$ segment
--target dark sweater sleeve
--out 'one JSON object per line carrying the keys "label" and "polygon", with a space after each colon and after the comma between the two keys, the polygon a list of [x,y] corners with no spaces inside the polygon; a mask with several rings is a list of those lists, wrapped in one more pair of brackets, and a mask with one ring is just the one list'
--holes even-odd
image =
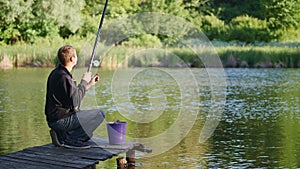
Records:
{"label": "dark sweater sleeve", "polygon": [[79,110],[81,103],[85,95],[86,91],[87,82],[83,80],[81,80],[81,82],[76,86],[75,82],[72,84],[75,85],[71,87],[71,91],[70,92],[71,96],[70,97],[73,103],[71,104],[75,107],[74,108],[76,111]]}

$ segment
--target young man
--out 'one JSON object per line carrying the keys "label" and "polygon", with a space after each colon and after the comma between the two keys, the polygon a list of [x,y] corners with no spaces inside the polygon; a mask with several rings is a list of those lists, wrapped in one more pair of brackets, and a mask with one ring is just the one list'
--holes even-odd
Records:
{"label": "young man", "polygon": [[87,90],[98,82],[99,77],[98,74],[91,76],[91,72],[84,73],[80,82],[77,86],[72,76],[71,71],[77,63],[77,54],[75,49],[69,45],[65,45],[58,50],[58,58],[60,63],[50,74],[48,78],[47,85],[45,112],[48,125],[51,128],[50,132],[52,143],[58,146],[65,146],[85,148],[91,147],[86,143],[92,136],[95,129],[103,122],[105,115],[103,111],[99,109],[85,110],[80,110],[79,108]]}

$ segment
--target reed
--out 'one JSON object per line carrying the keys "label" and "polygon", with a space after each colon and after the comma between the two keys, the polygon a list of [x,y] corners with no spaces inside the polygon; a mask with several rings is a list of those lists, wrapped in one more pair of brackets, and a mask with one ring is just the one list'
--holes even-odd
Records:
{"label": "reed", "polygon": [[[266,67],[267,62],[268,63],[267,67],[277,67],[281,65],[280,67],[284,67],[295,68],[300,67],[300,47],[299,43],[270,43],[266,44],[262,43],[258,43],[250,45],[215,42],[214,44],[216,51],[222,62],[224,67]],[[101,66],[113,68],[116,67],[139,66],[177,66],[187,65],[193,67],[203,67],[203,64],[194,51],[186,47],[151,48],[136,47],[128,46],[106,46],[101,43],[98,45],[97,56],[102,62]],[[90,59],[91,47],[86,40],[81,39],[78,37],[74,37],[68,40],[58,39],[45,40],[45,39],[38,40],[33,44],[24,44],[20,43],[13,45],[0,45],[0,62],[5,57],[9,58],[9,60],[14,67],[21,66],[32,66],[45,67],[54,66],[57,62],[56,56],[58,48],[64,44],[72,44],[77,50],[80,59],[80,66],[88,65],[89,59]]]}
{"label": "reed", "polygon": [[[292,68],[296,68],[300,67],[300,48],[298,47],[276,46],[248,46],[244,47],[236,46],[231,46],[227,47],[216,47],[217,52],[222,61],[225,65],[224,65],[226,68],[226,62],[233,58],[237,61],[247,63],[249,67],[258,67],[264,63],[268,62],[273,65],[274,68],[275,64],[281,64],[283,68],[284,67]],[[270,64],[268,67],[272,67]]]}
{"label": "reed", "polygon": [[15,67],[30,66],[48,66],[52,65],[54,61],[53,52],[54,52],[52,47],[45,47],[47,46],[40,47],[35,45],[17,44],[18,45],[10,46],[11,45],[0,46],[0,56],[3,57],[8,57],[11,63],[9,64],[13,64]]}

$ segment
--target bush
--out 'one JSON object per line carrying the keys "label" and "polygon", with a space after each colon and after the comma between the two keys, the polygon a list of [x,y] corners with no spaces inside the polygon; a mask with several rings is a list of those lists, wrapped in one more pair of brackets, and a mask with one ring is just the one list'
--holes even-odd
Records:
{"label": "bush", "polygon": [[217,16],[212,15],[208,16],[209,15],[201,17],[201,29],[210,40],[216,39],[225,40],[226,38],[226,30],[227,30],[225,25],[224,21],[221,20],[216,17]]}
{"label": "bush", "polygon": [[300,23],[297,28],[290,28],[285,31],[283,31],[282,35],[279,40],[284,41],[300,41]]}
{"label": "bush", "polygon": [[89,16],[84,16],[84,23],[79,29],[77,32],[80,36],[84,37],[88,37],[89,34],[96,34],[98,29],[98,25],[99,21],[97,19],[99,18],[93,18]]}
{"label": "bush", "polygon": [[247,16],[240,16],[231,20],[229,27],[229,39],[227,39],[227,41],[236,40],[248,43],[252,43],[256,41],[262,41],[269,42],[272,38],[270,35],[269,30],[267,26],[267,22],[264,20],[259,20],[259,19]]}
{"label": "bush", "polygon": [[123,43],[126,45],[131,46],[142,46],[147,48],[152,47],[158,47],[156,48],[162,47],[162,44],[159,38],[156,36],[151,35],[147,34],[143,34],[136,37],[130,38],[129,37],[129,41]]}

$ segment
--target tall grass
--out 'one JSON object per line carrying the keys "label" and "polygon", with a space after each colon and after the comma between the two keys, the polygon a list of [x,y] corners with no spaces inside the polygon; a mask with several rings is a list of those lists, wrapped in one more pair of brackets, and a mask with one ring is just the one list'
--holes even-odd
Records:
{"label": "tall grass", "polygon": [[16,67],[32,66],[45,67],[54,66],[57,62],[57,52],[58,50],[62,45],[69,44],[73,45],[77,49],[79,49],[86,44],[86,40],[82,39],[78,37],[73,37],[69,39],[65,40],[59,37],[54,37],[50,39],[40,38],[36,39],[34,43],[32,44],[25,43],[19,42],[13,45],[0,45],[0,60],[1,62],[1,58],[8,57],[12,65]]}
{"label": "tall grass", "polygon": [[[186,47],[173,47],[152,49],[140,47],[116,46],[106,46],[102,44],[98,44],[97,52],[95,59],[99,59],[102,63],[101,66],[113,68],[115,67],[138,66],[180,66],[203,67],[203,63],[192,50]],[[274,67],[279,64],[283,67],[297,68],[300,67],[300,47],[299,43],[258,43],[250,45],[246,45],[242,43],[234,43],[212,42],[225,68],[233,65],[227,63],[234,61],[238,63],[232,67],[242,67],[241,62],[248,67],[258,67],[266,63]],[[48,40],[42,39],[38,40],[33,44],[23,44],[21,43],[13,45],[0,45],[0,62],[3,57],[8,57],[11,62],[14,66],[36,66],[45,67],[54,66],[57,62],[56,56],[58,48],[65,44],[70,44],[75,47],[80,58],[80,62],[79,66],[84,66],[88,65],[93,44],[93,40],[88,41],[74,36],[72,39],[65,40],[61,39],[52,39]]]}
{"label": "tall grass", "polygon": [[282,64],[283,67],[296,68],[300,67],[300,48],[298,47],[288,47],[260,46],[249,46],[243,47],[232,46],[228,47],[218,47],[216,48],[217,52],[225,65],[228,60],[230,60],[230,57],[234,57],[237,61],[241,62],[243,61],[247,63],[249,67],[258,67],[260,63],[261,64],[268,62],[274,65],[277,64]]}

